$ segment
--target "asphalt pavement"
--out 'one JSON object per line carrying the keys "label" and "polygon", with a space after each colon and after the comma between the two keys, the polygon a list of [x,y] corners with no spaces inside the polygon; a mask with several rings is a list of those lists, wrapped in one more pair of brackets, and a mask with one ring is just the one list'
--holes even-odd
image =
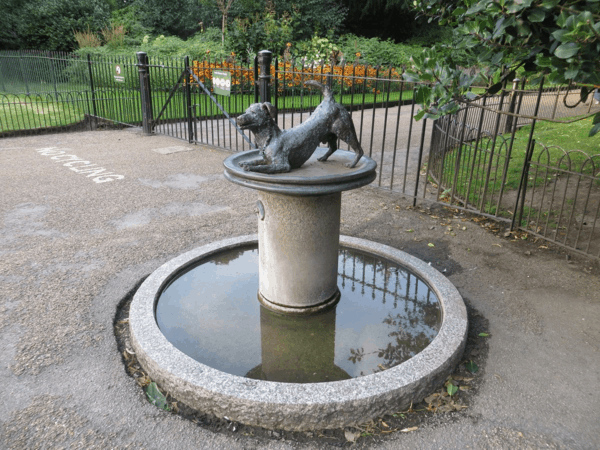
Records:
{"label": "asphalt pavement", "polygon": [[[119,303],[145,276],[176,255],[213,241],[257,232],[256,192],[232,184],[223,177],[222,161],[231,153],[162,136],[143,136],[138,128],[12,138],[0,140],[0,449],[76,448],[87,449],[133,448],[172,449],[328,448],[326,441],[297,442],[287,439],[260,439],[240,434],[214,432],[150,405],[134,380],[126,372],[115,340],[113,323]],[[455,284],[468,303],[489,321],[489,354],[480,362],[482,383],[466,411],[440,414],[414,431],[390,433],[370,442],[369,447],[387,449],[543,448],[590,449],[600,448],[600,291],[599,264],[547,244],[488,232],[489,224],[442,208],[410,208],[411,202],[394,193],[369,187],[343,194],[341,233],[397,247],[431,263]],[[360,441],[344,445],[363,447]]]}

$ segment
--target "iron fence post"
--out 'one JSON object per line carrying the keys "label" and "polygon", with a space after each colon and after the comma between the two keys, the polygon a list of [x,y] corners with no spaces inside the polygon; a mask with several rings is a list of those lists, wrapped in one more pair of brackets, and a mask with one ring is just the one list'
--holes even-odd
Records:
{"label": "iron fence post", "polygon": [[270,92],[270,78],[271,80],[270,70],[272,58],[272,52],[268,50],[263,50],[258,53],[258,61],[260,68],[259,83],[260,101],[264,103],[265,101],[270,103],[271,99]]}
{"label": "iron fence post", "polygon": [[47,57],[49,61],[50,67],[50,71],[52,79],[55,95],[58,99],[58,94],[56,78],[55,70],[54,59],[51,52],[47,52]]}
{"label": "iron fence post", "polygon": [[7,92],[5,84],[4,75],[4,70],[3,66],[4,66],[5,59],[4,55],[0,55],[0,81],[2,84],[2,88],[3,92]]}
{"label": "iron fence post", "polygon": [[146,52],[137,52],[136,54],[138,61],[138,67],[140,82],[141,106],[142,110],[143,132],[146,135],[151,135],[153,126],[153,117],[151,97],[150,86],[150,78],[148,64],[148,56]]}
{"label": "iron fence post", "polygon": [[[560,85],[557,89],[557,92],[554,104],[551,118],[554,119],[556,114],[558,102],[560,95]],[[567,91],[566,95],[568,95],[569,91]]]}
{"label": "iron fence post", "polygon": [[254,77],[254,103],[258,103],[259,102],[258,81],[259,80],[258,75],[258,56],[255,56],[254,61],[253,73]]}
{"label": "iron fence post", "polygon": [[93,115],[95,119],[93,120],[97,120],[97,112],[96,105],[95,90],[93,80],[93,74],[92,67],[91,56],[89,53],[87,56],[88,66],[88,70],[90,82],[90,86],[92,101],[92,107]]}
{"label": "iron fence post", "polygon": [[[518,86],[519,79],[515,78],[513,81],[511,97],[509,108],[508,112],[512,114],[515,110],[517,95],[516,91]],[[511,130],[514,117],[510,115],[507,115],[504,133],[509,133]]]}
{"label": "iron fence post", "polygon": [[192,117],[191,93],[190,84],[190,79],[189,81],[190,73],[189,56],[186,56],[184,61],[185,65],[185,69],[184,86],[186,98],[186,113],[188,128],[188,142],[192,143],[194,139]]}
{"label": "iron fence post", "polygon": [[19,56],[19,64],[22,76],[22,78],[25,84],[26,88],[26,94],[28,95],[30,94],[28,85],[27,78],[24,71],[23,66],[22,57],[20,53]]}
{"label": "iron fence post", "polygon": [[541,80],[533,116],[536,117],[532,121],[531,127],[529,135],[527,149],[519,186],[517,193],[517,197],[514,208],[514,212],[511,224],[510,230],[513,231],[517,228],[519,228],[523,213],[528,180],[529,166],[531,159],[532,159],[535,145],[534,134],[536,122],[541,100],[545,78],[542,78]]}

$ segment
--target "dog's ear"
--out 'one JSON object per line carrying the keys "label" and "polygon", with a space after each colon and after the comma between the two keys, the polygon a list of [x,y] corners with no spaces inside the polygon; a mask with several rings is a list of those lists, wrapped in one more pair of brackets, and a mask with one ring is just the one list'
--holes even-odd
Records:
{"label": "dog's ear", "polygon": [[277,112],[275,108],[272,104],[268,102],[264,102],[262,105],[263,109],[265,109],[271,117],[274,121],[275,120],[277,116]]}

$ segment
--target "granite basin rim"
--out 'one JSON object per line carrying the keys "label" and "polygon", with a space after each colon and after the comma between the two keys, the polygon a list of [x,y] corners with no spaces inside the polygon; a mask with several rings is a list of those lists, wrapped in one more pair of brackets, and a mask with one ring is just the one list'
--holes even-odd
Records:
{"label": "granite basin rim", "polygon": [[306,430],[322,428],[337,428],[361,423],[390,411],[407,408],[411,402],[418,402],[442,384],[459,361],[465,344],[467,331],[467,315],[463,300],[457,290],[442,274],[422,261],[394,248],[362,239],[340,236],[340,245],[370,253],[401,265],[420,277],[437,294],[442,312],[442,323],[438,334],[424,350],[407,361],[385,371],[347,380],[323,383],[297,384],[255,380],[225,373],[197,362],[174,347],[159,330],[154,313],[158,296],[169,282],[191,266],[217,253],[234,248],[252,246],[258,243],[257,234],[219,241],[197,248],[168,261],[149,276],[136,292],[130,310],[130,324],[132,345],[140,363],[152,380],[156,381],[174,397],[196,409],[250,425],[291,430]]}

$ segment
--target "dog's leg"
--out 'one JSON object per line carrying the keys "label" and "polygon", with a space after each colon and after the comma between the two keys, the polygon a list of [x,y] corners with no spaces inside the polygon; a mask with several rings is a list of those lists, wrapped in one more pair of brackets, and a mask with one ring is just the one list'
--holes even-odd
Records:
{"label": "dog's leg", "polygon": [[289,172],[291,170],[291,166],[287,163],[281,164],[274,164],[258,165],[246,168],[243,169],[255,172],[266,173],[270,174],[281,173]]}
{"label": "dog's leg", "polygon": [[352,125],[352,129],[347,133],[345,133],[345,136],[340,136],[341,139],[348,144],[351,149],[355,152],[356,156],[352,163],[345,165],[349,168],[354,168],[359,161],[362,156],[363,156],[364,152],[359,143]]}
{"label": "dog's leg", "polygon": [[356,141],[355,145],[353,145],[349,144],[351,148],[355,151],[356,154],[355,158],[351,164],[350,164],[345,165],[349,168],[354,168],[357,164],[361,158],[363,156],[364,152],[361,147],[357,140]]}
{"label": "dog's leg", "polygon": [[245,171],[251,171],[254,170],[250,168],[254,167],[267,164],[269,162],[264,158],[259,158],[251,160],[250,160],[239,164]]}
{"label": "dog's leg", "polygon": [[337,135],[336,135],[332,133],[328,133],[327,136],[327,141],[329,148],[326,154],[319,158],[318,157],[318,161],[323,161],[321,162],[327,161],[328,158],[338,149],[337,144]]}

